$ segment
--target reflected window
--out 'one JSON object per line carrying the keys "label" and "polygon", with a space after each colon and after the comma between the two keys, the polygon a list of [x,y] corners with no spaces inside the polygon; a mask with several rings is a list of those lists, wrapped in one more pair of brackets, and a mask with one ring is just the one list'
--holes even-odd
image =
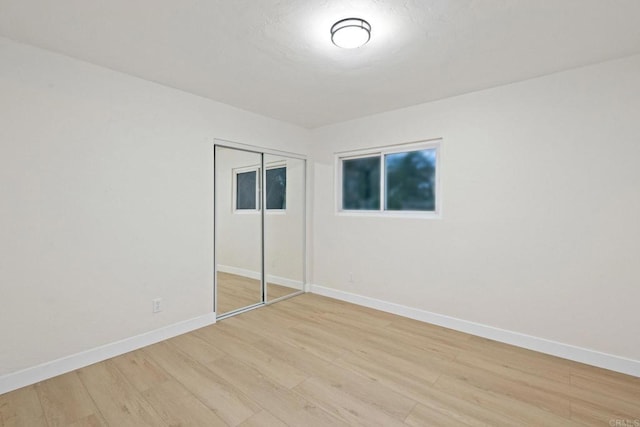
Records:
{"label": "reflected window", "polygon": [[439,142],[427,142],[408,145],[403,150],[397,146],[380,149],[370,152],[363,152],[337,157],[340,169],[338,182],[339,204],[338,210],[344,212],[378,213],[387,215],[413,213],[422,216],[433,216],[438,213],[438,178]]}
{"label": "reflected window", "polygon": [[258,206],[257,193],[258,195],[257,186],[257,171],[240,172],[236,174],[236,210],[256,210]]}
{"label": "reflected window", "polygon": [[[260,184],[261,176],[259,167],[255,166],[246,168],[236,169],[233,171],[234,177],[234,204],[236,212],[259,212],[261,204],[260,195]],[[267,166],[265,176],[266,203],[267,211],[282,211],[286,210],[286,198],[287,170],[286,166]]]}
{"label": "reflected window", "polygon": [[265,180],[266,184],[266,206],[267,210],[286,210],[286,181],[287,183],[286,167],[278,167],[276,168],[271,168],[266,170],[266,176]]}

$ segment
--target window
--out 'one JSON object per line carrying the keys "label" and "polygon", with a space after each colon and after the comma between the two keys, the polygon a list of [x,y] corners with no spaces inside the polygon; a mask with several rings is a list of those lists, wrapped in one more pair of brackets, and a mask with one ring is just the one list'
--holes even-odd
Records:
{"label": "window", "polygon": [[342,213],[396,215],[402,216],[411,215],[425,217],[435,217],[439,215],[439,141],[402,145],[370,150],[340,154],[336,156],[336,165],[338,188],[338,211]]}
{"label": "window", "polygon": [[379,156],[351,159],[344,159],[342,162],[342,176],[343,180],[342,185],[343,197],[342,208],[345,210],[379,210],[380,206],[380,160]]}
{"label": "window", "polygon": [[[260,195],[260,167],[254,165],[253,167],[243,168],[233,170],[234,180],[234,212],[259,212],[261,204]],[[266,167],[265,179],[266,187],[266,203],[267,211],[286,211],[286,166],[275,165]]]}

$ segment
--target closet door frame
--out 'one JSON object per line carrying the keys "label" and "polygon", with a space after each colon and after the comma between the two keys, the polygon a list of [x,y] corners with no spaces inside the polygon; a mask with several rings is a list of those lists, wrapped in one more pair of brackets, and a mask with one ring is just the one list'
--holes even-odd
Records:
{"label": "closet door frame", "polygon": [[[214,217],[213,238],[214,252],[213,256],[214,278],[214,297],[213,306],[217,321],[225,318],[284,300],[304,293],[306,289],[307,277],[307,157],[301,154],[271,149],[219,139],[214,139],[213,158]],[[261,158],[260,163],[261,176],[260,181],[260,198],[261,204],[260,208],[261,224],[260,240],[261,254],[261,269],[260,273],[261,279],[262,301],[251,305],[218,315],[217,311],[218,301],[218,273],[217,264],[219,244],[217,240],[218,214],[218,205],[216,201],[218,192],[216,178],[216,151],[217,147],[259,154]],[[303,290],[269,301],[267,297],[267,285],[265,271],[265,236],[266,192],[264,191],[266,174],[264,159],[264,154],[286,157],[304,161],[302,188],[304,192],[303,203],[303,224],[302,237],[303,259],[302,274]]]}

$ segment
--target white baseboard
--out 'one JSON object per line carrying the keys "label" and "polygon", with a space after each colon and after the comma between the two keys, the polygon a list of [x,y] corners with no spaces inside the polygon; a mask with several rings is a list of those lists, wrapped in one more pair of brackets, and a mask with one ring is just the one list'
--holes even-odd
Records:
{"label": "white baseboard", "polygon": [[[217,265],[218,271],[258,280],[261,278],[261,273],[256,271],[225,265]],[[299,290],[304,290],[303,282],[278,276],[267,274],[266,278],[267,282]]]}
{"label": "white baseboard", "polygon": [[355,294],[317,285],[311,285],[310,291],[317,294],[394,314],[478,336],[551,355],[570,360],[630,375],[640,377],[640,361],[626,358],[558,342],[460,319],[448,316]]}
{"label": "white baseboard", "polygon": [[183,334],[216,323],[216,313],[208,313],[208,314],[167,326],[135,336],[84,351],[15,372],[0,376],[0,394],[4,393],[39,382],[95,363]]}

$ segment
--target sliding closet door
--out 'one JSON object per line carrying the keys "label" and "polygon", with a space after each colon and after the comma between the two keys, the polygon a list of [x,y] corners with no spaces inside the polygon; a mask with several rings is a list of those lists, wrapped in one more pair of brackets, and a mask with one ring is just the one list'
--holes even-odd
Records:
{"label": "sliding closet door", "polygon": [[262,225],[263,227],[262,202],[262,181],[263,177],[262,154],[254,152],[224,147],[215,145],[215,230],[216,236],[215,253],[216,275],[216,314],[221,316],[264,303]]}
{"label": "sliding closet door", "polygon": [[303,291],[305,262],[305,160],[277,155],[264,154],[264,173],[263,178],[265,185],[264,204],[266,208],[264,220],[265,252],[265,274],[267,303]]}

